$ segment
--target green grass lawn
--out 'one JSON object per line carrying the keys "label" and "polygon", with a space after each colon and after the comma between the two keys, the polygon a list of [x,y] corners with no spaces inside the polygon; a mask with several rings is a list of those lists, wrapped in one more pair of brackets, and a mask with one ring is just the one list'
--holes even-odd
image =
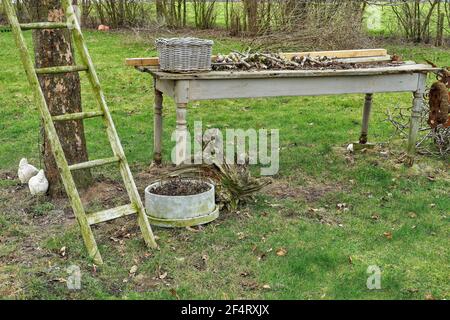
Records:
{"label": "green grass lawn", "polygon": [[[146,250],[132,217],[95,227],[95,233],[106,265],[95,269],[87,257],[76,223],[66,201],[38,203],[29,196],[25,187],[20,187],[14,175],[20,158],[27,157],[32,163],[39,164],[39,119],[10,33],[0,33],[0,298],[67,299],[85,298],[116,299],[187,299],[191,298],[210,299],[254,298],[275,299],[450,299],[449,241],[450,187],[448,160],[419,156],[414,167],[408,168],[398,161],[405,149],[405,144],[391,137],[393,129],[385,120],[385,109],[397,105],[408,107],[411,103],[411,94],[375,95],[369,140],[380,144],[373,150],[356,154],[353,161],[346,160],[345,145],[358,139],[364,97],[357,95],[344,96],[210,101],[189,104],[189,125],[198,120],[214,128],[280,128],[280,171],[271,187],[257,196],[256,200],[233,213],[222,213],[221,218],[198,231],[154,228],[161,249],[154,251]],[[153,90],[151,77],[124,66],[124,58],[155,55],[153,46],[130,34],[86,32],[87,41],[128,158],[141,190],[156,176],[147,167],[151,163]],[[441,65],[450,65],[449,50],[426,47],[389,45],[389,51],[417,61],[427,58]],[[90,119],[86,124],[90,157],[94,159],[109,155],[99,122]],[[175,125],[175,109],[173,101],[165,100],[164,161],[169,162],[172,145],[170,135]],[[82,290],[68,291],[66,267],[78,265],[82,273]],[[381,290],[367,290],[367,268],[372,265],[382,268]],[[215,52],[227,52],[240,45],[235,39],[215,39]],[[94,207],[117,201],[99,193],[89,203]],[[102,171],[102,184],[112,187],[116,177],[108,171]],[[83,96],[85,110],[91,110],[94,105],[92,96],[86,92]],[[130,274],[132,266],[137,266],[137,272]],[[337,207],[346,203],[344,211]],[[279,256],[280,249],[288,253]]]}

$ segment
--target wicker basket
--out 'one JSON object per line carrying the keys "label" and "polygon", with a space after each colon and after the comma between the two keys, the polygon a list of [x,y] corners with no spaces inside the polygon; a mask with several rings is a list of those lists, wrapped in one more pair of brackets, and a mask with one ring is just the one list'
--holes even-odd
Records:
{"label": "wicker basket", "polygon": [[160,68],[164,71],[175,72],[185,72],[206,71],[211,70],[211,58],[213,41],[194,38],[173,38],[169,39],[156,39],[156,46],[159,53]]}

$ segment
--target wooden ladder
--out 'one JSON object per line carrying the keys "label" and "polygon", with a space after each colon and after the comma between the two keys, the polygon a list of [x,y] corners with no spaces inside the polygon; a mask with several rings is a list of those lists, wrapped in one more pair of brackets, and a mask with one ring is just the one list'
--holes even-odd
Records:
{"label": "wooden ladder", "polygon": [[[47,22],[20,24],[11,0],[4,0],[5,11],[11,27],[29,83],[33,91],[35,102],[38,107],[49,142],[67,194],[79,225],[84,242],[90,256],[97,265],[103,264],[91,227],[92,225],[133,214],[138,214],[138,222],[146,244],[153,249],[157,247],[144,207],[134,181],[104,96],[95,68],[84,41],[80,26],[77,20],[72,6],[68,0],[62,0],[62,4],[65,11],[66,22]],[[106,126],[107,135],[114,155],[109,158],[90,161],[69,166],[54,126],[54,121],[80,120],[95,117],[102,117]],[[71,172],[76,170],[92,168],[117,162],[130,200],[130,204],[90,214],[86,214]],[[37,74],[60,74],[86,71],[100,110],[92,112],[84,112],[52,116],[49,111]],[[22,31],[37,29],[65,29],[69,29],[82,64],[74,66],[62,66],[36,69],[30,56]]]}

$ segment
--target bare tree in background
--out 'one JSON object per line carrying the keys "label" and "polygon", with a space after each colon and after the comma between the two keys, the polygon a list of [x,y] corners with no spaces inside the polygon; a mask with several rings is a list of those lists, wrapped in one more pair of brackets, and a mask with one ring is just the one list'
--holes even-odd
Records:
{"label": "bare tree in background", "polygon": [[242,0],[244,8],[245,16],[246,20],[245,21],[246,29],[252,33],[254,34],[258,33],[259,29],[258,12],[258,0]]}
{"label": "bare tree in background", "polygon": [[187,20],[187,4],[186,0],[161,0],[158,6],[162,6],[160,10],[161,10],[164,15],[164,19],[167,25],[167,26],[175,28],[179,27],[186,26]]}
{"label": "bare tree in background", "polygon": [[279,0],[276,8],[272,9],[274,12],[270,32],[262,32],[252,40],[251,46],[256,47],[263,47],[270,50],[325,50],[348,49],[365,47],[367,48],[371,46],[371,42],[366,35],[363,26],[363,2],[355,0],[320,0],[304,2],[299,1],[294,4],[300,7],[290,7],[302,17],[300,21],[296,16],[288,17],[283,13],[287,10],[284,6],[289,4],[285,1]]}
{"label": "bare tree in background", "polygon": [[392,9],[396,16],[400,26],[402,29],[407,39],[418,43],[422,42],[429,43],[431,39],[430,24],[434,11],[440,0],[431,0],[424,2],[420,0],[409,1],[407,0],[402,0],[400,5],[392,6]]}
{"label": "bare tree in background", "polygon": [[[78,73],[69,73],[71,74],[39,75],[39,80],[51,114],[58,115],[65,113],[71,113],[82,112],[81,103],[81,92],[80,79]],[[34,30],[33,39],[35,51],[35,63],[37,68],[71,65],[75,63],[69,30]],[[84,132],[83,121],[56,122],[55,126],[68,162],[72,164],[88,161],[88,156]],[[29,9],[33,21],[44,21],[59,22],[64,21],[64,14],[59,0],[29,0]],[[43,153],[46,175],[50,183],[49,195],[53,197],[61,195],[63,190],[58,169],[52,153],[48,140],[44,137]],[[74,172],[74,178],[80,190],[92,184],[92,177],[89,170]]]}
{"label": "bare tree in background", "polygon": [[447,29],[450,29],[450,1],[443,3],[444,7],[444,11],[446,16],[447,24]]}
{"label": "bare tree in background", "polygon": [[80,5],[81,13],[81,22],[83,26],[89,24],[89,17],[91,13],[93,7],[92,5],[92,1],[90,0],[79,0],[78,3],[79,7]]}
{"label": "bare tree in background", "polygon": [[216,0],[192,0],[193,7],[194,11],[195,26],[200,29],[210,29],[214,27],[215,22],[216,18],[216,14],[215,10]]}

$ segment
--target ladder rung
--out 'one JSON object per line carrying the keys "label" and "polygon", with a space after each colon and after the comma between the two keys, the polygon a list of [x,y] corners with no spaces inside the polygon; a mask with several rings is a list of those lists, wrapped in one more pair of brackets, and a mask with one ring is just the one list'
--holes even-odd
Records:
{"label": "ladder rung", "polygon": [[94,111],[92,112],[85,112],[66,114],[52,117],[53,121],[64,121],[79,120],[97,117],[102,116],[104,115],[103,111]]}
{"label": "ladder rung", "polygon": [[88,67],[80,65],[78,66],[63,66],[44,68],[39,68],[34,71],[38,74],[57,74],[74,72],[87,71]]}
{"label": "ladder rung", "polygon": [[110,157],[112,158],[101,159],[90,161],[72,165],[68,166],[71,171],[86,169],[88,169],[105,165],[118,162],[121,160],[117,157]]}
{"label": "ladder rung", "polygon": [[67,23],[63,22],[40,22],[36,23],[30,23],[20,24],[21,29],[24,30],[43,29],[60,29],[67,28]]}
{"label": "ladder rung", "polygon": [[97,213],[87,214],[87,218],[89,225],[97,224],[100,223],[126,216],[137,213],[137,211],[131,204],[127,204],[129,205],[126,205],[98,212]]}

